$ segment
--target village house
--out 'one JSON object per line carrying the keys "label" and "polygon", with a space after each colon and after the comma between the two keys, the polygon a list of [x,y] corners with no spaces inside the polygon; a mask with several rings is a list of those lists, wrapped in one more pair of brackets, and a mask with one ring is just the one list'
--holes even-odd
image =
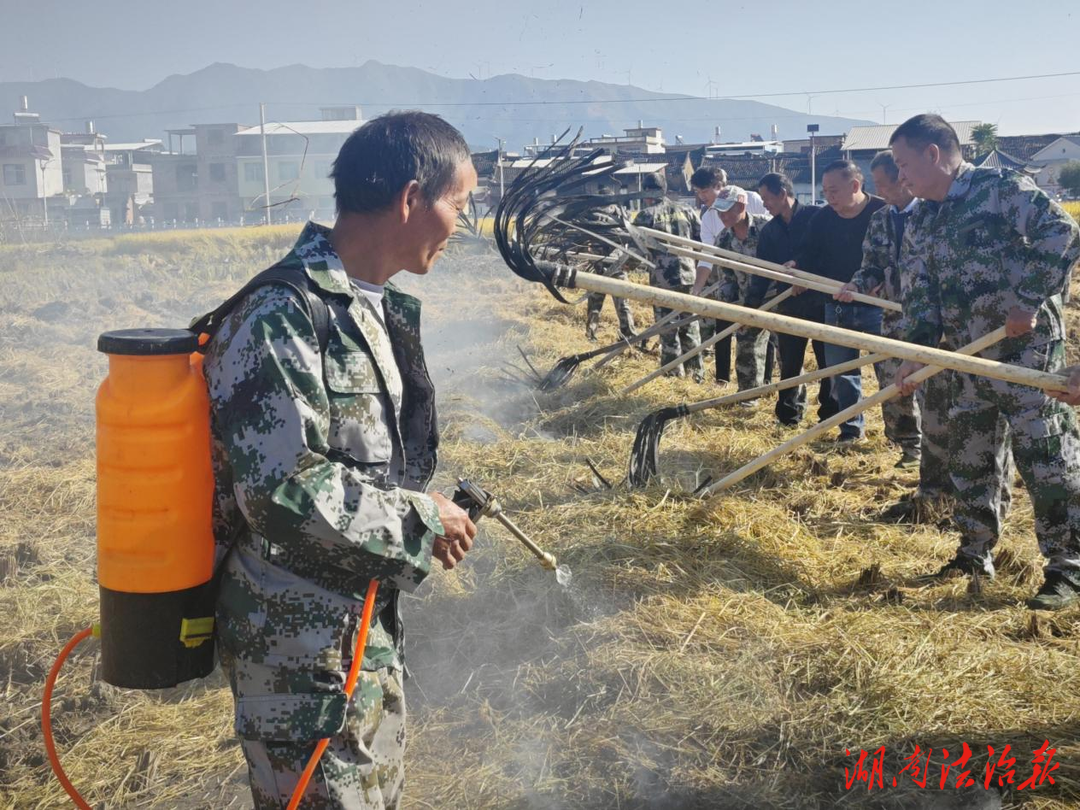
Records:
{"label": "village house", "polygon": [[41,121],[38,114],[30,112],[27,98],[23,97],[20,111],[14,113],[12,124],[0,126],[0,220],[13,219],[31,224],[47,225],[49,214],[46,200],[65,191],[61,154],[61,131]]}
{"label": "village house", "polygon": [[[267,162],[269,173],[269,203],[272,221],[286,217],[332,220],[335,215],[332,181],[330,175],[332,163],[348,136],[362,124],[360,106],[322,108],[322,120],[267,123],[265,127]],[[235,136],[235,165],[238,181],[238,194],[243,213],[247,221],[257,221],[264,218],[267,204],[262,151],[262,131],[259,125],[240,129]]]}

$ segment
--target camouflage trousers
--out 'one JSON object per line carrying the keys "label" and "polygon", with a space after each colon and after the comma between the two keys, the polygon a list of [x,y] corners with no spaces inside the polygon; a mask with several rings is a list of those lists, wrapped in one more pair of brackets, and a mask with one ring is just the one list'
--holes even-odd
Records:
{"label": "camouflage trousers", "polygon": [[[634,331],[634,323],[630,305],[628,299],[612,298],[620,327],[621,332],[628,334]],[[603,306],[606,295],[602,293],[589,293],[587,300],[587,323],[598,322]],[[626,274],[622,273],[622,280],[626,280]]]}
{"label": "camouflage trousers", "polygon": [[776,339],[769,331],[750,327],[741,327],[736,333],[736,374],[739,392],[764,385],[767,377],[771,377],[772,364],[768,362],[770,346]]}
{"label": "camouflage trousers", "polygon": [[[1041,553],[1047,560],[1046,570],[1061,571],[1080,584],[1080,431],[1073,409],[1046,396],[1041,390],[960,373],[954,375],[954,397],[949,413],[951,476],[957,500],[955,520],[963,536],[961,552],[977,558],[988,558],[1000,535],[1000,514],[995,502],[999,491],[998,468],[1004,453],[998,417],[1005,416],[1012,436],[1012,451],[1034,508],[1036,533]],[[1064,341],[1058,340],[1027,349],[1002,361],[1053,373],[1064,366]]]}
{"label": "camouflage trousers", "polygon": [[[591,338],[599,322],[600,316],[606,296],[602,293],[591,293],[587,297],[587,333]],[[629,300],[612,297],[612,299],[617,315],[621,334],[630,335],[634,332],[634,324]],[[624,268],[604,273],[604,268],[600,266],[600,272],[612,278],[624,281],[628,281],[628,273]]]}
{"label": "camouflage trousers", "polygon": [[[896,396],[882,403],[882,414],[886,438],[906,451],[916,453],[920,452],[922,441],[922,416],[917,396]],[[888,358],[873,365],[880,389],[893,383],[897,371],[902,362],[899,358]],[[929,385],[929,380],[923,385]]]}
{"label": "camouflage trousers", "polygon": [[[343,729],[332,737],[308,785],[300,806],[314,810],[383,810],[400,807],[404,784],[405,704],[401,671],[385,668],[373,672],[361,671]],[[279,810],[286,807],[301,774],[312,754],[317,741],[305,742],[241,739],[241,746],[247,762],[255,810]]]}
{"label": "camouflage trousers", "polygon": [[[921,453],[919,495],[927,500],[954,496],[954,488],[950,474],[950,409],[954,398],[955,374],[950,370],[946,370],[925,381],[916,393],[920,411]],[[999,526],[1006,519],[1011,507],[1013,483],[1016,475],[1007,418],[999,413],[993,439],[995,450],[992,476],[996,483],[988,485],[998,493],[992,500],[992,505],[998,515]]]}
{"label": "camouflage trousers", "polygon": [[[659,338],[661,349],[661,365],[665,365],[683,354],[700,345],[700,335],[699,322],[696,320],[675,330],[662,334]],[[700,353],[668,373],[682,377],[684,372],[703,378],[704,368],[702,357]],[[654,318],[658,321],[671,313],[672,309],[654,306]],[[690,294],[691,285],[681,285],[673,288],[675,291]]]}

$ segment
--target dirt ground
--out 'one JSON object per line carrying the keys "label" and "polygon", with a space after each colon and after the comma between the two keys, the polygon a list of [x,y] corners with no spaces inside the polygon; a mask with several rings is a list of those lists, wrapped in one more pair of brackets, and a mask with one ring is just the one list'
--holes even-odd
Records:
{"label": "dirt ground", "polygon": [[[437,486],[447,491],[462,474],[494,491],[519,525],[574,571],[570,587],[560,587],[503,529],[482,524],[480,545],[457,572],[435,572],[406,606],[410,738],[406,807],[411,808],[1073,807],[1080,803],[1080,670],[1077,666],[1080,613],[1033,616],[1022,603],[1042,581],[1029,501],[1019,484],[993,582],[915,587],[912,578],[949,558],[958,537],[946,524],[892,525],[879,520],[880,511],[914,486],[915,474],[892,469],[899,453],[883,437],[879,412],[868,416],[869,440],[848,455],[836,454],[829,439],[814,443],[704,503],[690,493],[707,475],[717,478],[795,435],[772,420],[771,403],[708,412],[671,424],[661,443],[661,480],[632,493],[623,482],[636,426],[644,415],[667,404],[716,396],[722,389],[665,378],[622,398],[618,389],[655,367],[656,355],[630,353],[598,374],[583,368],[557,392],[540,393],[514,380],[522,348],[542,372],[564,355],[586,349],[583,306],[568,308],[512,276],[494,253],[457,247],[428,277],[404,282],[425,300],[425,343],[437,385],[443,438]],[[55,808],[66,802],[46,763],[38,715],[44,678],[62,643],[96,619],[93,400],[106,363],[93,347],[99,331],[127,326],[183,326],[285,250],[295,233],[283,228],[0,249],[0,550],[0,807]],[[113,808],[249,808],[243,761],[231,730],[231,700],[220,676],[157,693],[118,690],[98,680],[95,641],[77,648],[60,679],[53,712],[57,743],[68,774],[93,806]],[[1015,757],[1015,781],[1000,791],[981,788],[988,744]],[[844,785],[860,754],[885,749],[883,789]],[[943,761],[954,762],[966,742],[977,788],[937,788]],[[1020,790],[1043,740],[1056,747],[1054,783]],[[903,769],[917,748],[931,759],[928,787],[916,787]],[[614,314],[607,304],[602,338],[614,339]]]}

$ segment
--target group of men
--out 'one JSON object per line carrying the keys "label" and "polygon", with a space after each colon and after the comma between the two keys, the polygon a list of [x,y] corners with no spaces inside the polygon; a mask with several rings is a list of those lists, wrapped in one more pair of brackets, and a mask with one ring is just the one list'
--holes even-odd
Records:
{"label": "group of men", "polygon": [[[338,217],[331,229],[311,222],[275,270],[289,280],[256,288],[239,301],[206,347],[218,557],[217,650],[235,699],[235,726],[247,764],[256,808],[286,806],[320,739],[330,740],[303,795],[304,807],[396,808],[402,798],[405,713],[400,592],[414,590],[437,561],[450,570],[469,552],[477,529],[465,512],[439,492],[425,493],[435,468],[438,433],[433,391],[420,340],[420,303],[388,282],[401,271],[425,275],[445,248],[477,180],[464,137],[436,115],[390,112],[365,124],[349,137],[332,166]],[[786,177],[767,174],[753,193],[727,186],[722,175],[694,175],[706,216],[667,200],[661,177],[646,186],[657,197],[638,214],[637,222],[692,238],[713,227],[716,242],[738,252],[828,275],[845,285],[833,298],[795,287],[778,310],[784,314],[956,349],[1004,324],[1010,336],[985,356],[1029,368],[1058,372],[1064,364],[1063,299],[1080,247],[1077,225],[1024,176],[965,164],[955,132],[938,116],[918,116],[895,130],[891,155],[878,156],[872,171],[883,200],[865,195],[857,167],[841,162],[825,169],[826,210],[800,206]],[[1049,562],[1033,607],[1058,608],[1076,601],[1080,590],[1080,432],[1071,405],[1080,403],[1080,372],[1073,374],[1071,391],[1050,396],[1036,389],[953,372],[912,400],[912,362],[877,369],[883,384],[892,376],[908,396],[886,412],[889,434],[911,462],[921,454],[923,495],[935,484],[951,492],[962,540],[956,557],[936,573],[991,573],[1014,458],[1034,505],[1039,546]],[[771,338],[745,328],[738,332],[740,386],[751,387],[764,379]],[[658,252],[652,281],[684,291],[704,291],[711,271]],[[358,682],[351,700],[345,686],[360,628],[364,592],[370,579],[380,584]],[[777,292],[767,280],[725,274],[719,295],[747,306],[760,306]],[[853,374],[821,382],[818,416],[827,417],[859,399],[860,378]],[[807,340],[779,333],[776,338],[782,378],[800,374]],[[798,424],[806,407],[806,391],[794,388],[779,398],[775,414],[784,424]],[[664,360],[673,359],[698,339],[697,323],[687,322],[663,343]],[[849,299],[855,290],[902,302],[903,318]],[[852,351],[814,343],[819,366],[841,363]],[[852,418],[842,428],[845,442],[862,437],[862,422]],[[686,365],[693,376],[704,377],[700,358]]]}
{"label": "group of men", "polygon": [[[690,178],[701,211],[666,198],[661,177],[646,185],[661,193],[637,214],[636,223],[833,280],[841,286],[833,295],[774,280],[662,252],[652,253],[652,284],[755,308],[791,287],[776,311],[790,317],[955,351],[1003,325],[1008,337],[980,353],[984,357],[1045,372],[1064,369],[1065,332],[1063,310],[1072,266],[1080,259],[1080,232],[1075,221],[1023,174],[967,164],[954,129],[938,115],[918,115],[895,129],[889,149],[874,157],[870,169],[877,195],[865,193],[863,173],[856,164],[841,159],[825,167],[822,178],[824,208],[799,204],[789,177],[774,172],[761,177],[756,192],[728,185],[721,169],[702,167]],[[883,513],[888,519],[918,519],[927,503],[949,504],[962,539],[955,558],[927,577],[935,579],[958,574],[994,576],[992,553],[1009,507],[1016,468],[1034,504],[1039,547],[1046,559],[1044,584],[1028,604],[1035,609],[1057,609],[1080,599],[1080,439],[1070,397],[947,370],[916,386],[906,381],[919,364],[891,359],[874,364],[880,387],[897,383],[902,393],[882,405],[886,437],[902,451],[896,467],[920,470],[919,490]],[[771,378],[770,357],[775,346],[782,381],[802,374],[807,338],[743,327],[736,332],[736,375],[740,391],[756,387]],[[838,445],[844,449],[864,439],[861,376],[857,368],[819,381],[817,416],[822,421],[850,408],[853,413],[839,425]],[[779,392],[774,412],[781,425],[798,426],[807,410],[807,388],[797,385]],[[665,365],[699,344],[698,326],[694,322],[664,337],[660,362]],[[810,340],[819,369],[846,363],[860,356],[857,349]],[[717,380],[729,380],[731,348],[720,340],[716,358]],[[700,355],[668,373],[705,378]],[[901,304],[901,313],[854,299],[857,293]]]}

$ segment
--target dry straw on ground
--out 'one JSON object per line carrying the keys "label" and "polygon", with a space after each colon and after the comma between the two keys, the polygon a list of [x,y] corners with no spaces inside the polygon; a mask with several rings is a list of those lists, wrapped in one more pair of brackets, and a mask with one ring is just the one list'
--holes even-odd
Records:
{"label": "dry straw on ground", "polygon": [[[411,725],[407,808],[961,807],[984,794],[914,788],[906,778],[880,792],[844,788],[845,750],[887,748],[886,772],[896,775],[917,744],[936,760],[967,741],[979,776],[990,744],[1014,746],[1018,784],[1030,774],[1030,756],[1045,738],[1058,748],[1056,786],[1006,793],[1006,806],[1073,807],[1080,798],[1078,624],[1076,612],[1033,618],[1021,602],[1041,581],[1030,507],[1021,487],[1006,528],[1000,577],[973,592],[960,581],[919,590],[909,578],[942,563],[955,547],[956,533],[933,526],[896,526],[877,521],[879,510],[913,487],[913,476],[891,468],[899,454],[882,437],[879,413],[869,415],[870,441],[847,456],[818,441],[705,504],[687,494],[706,476],[730,471],[793,434],[774,425],[768,404],[704,413],[673,424],[661,443],[661,479],[638,493],[621,486],[637,421],[662,404],[715,395],[717,388],[664,378],[620,401],[613,393],[654,366],[655,356],[631,354],[596,375],[582,369],[567,388],[542,395],[504,378],[520,343],[543,370],[565,354],[584,349],[582,308],[566,308],[512,278],[493,255],[460,252],[410,287],[423,293],[431,369],[439,387],[444,436],[438,486],[466,474],[494,491],[523,528],[574,570],[573,585],[562,590],[504,531],[489,525],[468,564],[453,574],[436,573],[407,606]],[[92,341],[106,327],[182,324],[274,258],[292,234],[252,231],[181,239],[3,250],[0,312],[7,326],[0,339],[0,500],[6,517],[0,534],[0,807],[61,807],[63,794],[47,772],[37,716],[43,677],[62,642],[95,618],[92,394],[105,366]],[[56,738],[71,777],[92,802],[114,808],[247,808],[242,761],[230,730],[230,700],[219,676],[160,694],[118,691],[97,681],[92,641],[73,656],[58,686]],[[588,470],[587,457],[616,488],[608,491]],[[603,338],[615,335],[609,309]]]}

